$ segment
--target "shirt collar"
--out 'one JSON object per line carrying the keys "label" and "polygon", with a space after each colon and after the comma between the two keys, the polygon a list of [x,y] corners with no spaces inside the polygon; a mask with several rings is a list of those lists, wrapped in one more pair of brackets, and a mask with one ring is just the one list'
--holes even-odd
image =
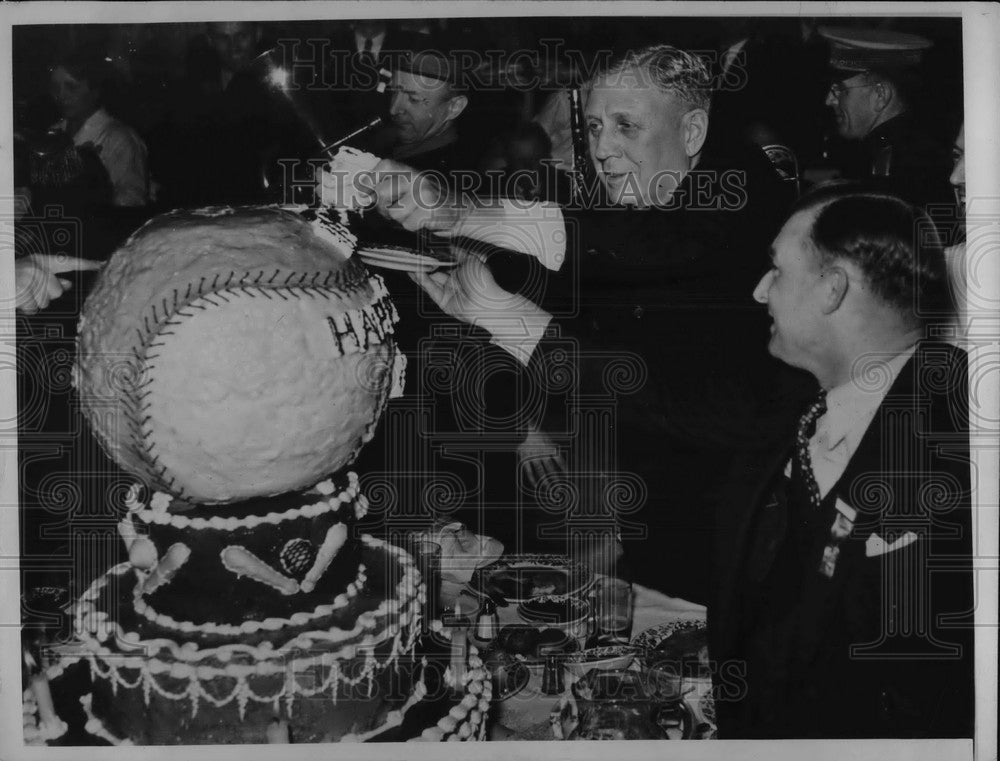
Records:
{"label": "shirt collar", "polygon": [[89,117],[85,121],[73,138],[74,145],[80,145],[86,142],[91,142],[97,139],[100,134],[113,119],[104,108],[99,108]]}
{"label": "shirt collar", "polygon": [[[847,440],[849,448],[855,448],[863,435],[900,371],[913,354],[915,345],[905,351],[890,358],[874,357],[865,362],[864,380],[853,379],[828,391],[827,396],[827,412],[817,421],[816,440],[819,445],[828,450],[833,450]],[[871,379],[866,384],[865,379]]]}
{"label": "shirt collar", "polygon": [[[372,53],[376,55],[380,52],[382,44],[386,36],[386,31],[371,37],[372,43]],[[370,39],[356,30],[354,33],[356,49],[359,52],[364,52],[365,40]]]}
{"label": "shirt collar", "polygon": [[454,124],[449,124],[442,132],[427,139],[416,143],[398,145],[393,151],[393,158],[405,158],[425,154],[440,149],[457,142],[458,136],[457,130]]}

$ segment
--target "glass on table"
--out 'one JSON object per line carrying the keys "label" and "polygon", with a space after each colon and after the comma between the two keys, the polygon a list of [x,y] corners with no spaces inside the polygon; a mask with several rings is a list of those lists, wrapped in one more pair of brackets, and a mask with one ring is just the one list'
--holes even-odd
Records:
{"label": "glass on table", "polygon": [[599,645],[615,645],[628,644],[631,637],[633,623],[634,601],[632,583],[624,579],[609,576],[597,578],[592,593],[592,603],[595,627],[592,644]]}
{"label": "glass on table", "polygon": [[425,612],[424,616],[425,628],[432,621],[440,617],[441,571],[442,548],[440,544],[426,539],[410,537],[405,541],[405,549],[411,554],[424,583],[426,590]]}

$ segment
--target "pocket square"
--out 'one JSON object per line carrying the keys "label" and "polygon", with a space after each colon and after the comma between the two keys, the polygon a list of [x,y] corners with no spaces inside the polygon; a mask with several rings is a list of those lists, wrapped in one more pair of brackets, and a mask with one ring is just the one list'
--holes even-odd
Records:
{"label": "pocket square", "polygon": [[917,541],[918,535],[910,530],[891,542],[887,542],[881,537],[874,533],[866,540],[866,557],[875,557],[887,554],[901,549]]}

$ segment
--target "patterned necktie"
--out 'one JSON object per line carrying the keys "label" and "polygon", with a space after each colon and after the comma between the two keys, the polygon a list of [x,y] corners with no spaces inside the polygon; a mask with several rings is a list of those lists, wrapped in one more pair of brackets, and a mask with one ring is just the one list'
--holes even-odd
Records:
{"label": "patterned necktie", "polygon": [[826,400],[826,392],[822,391],[818,399],[807,411],[800,420],[796,437],[796,454],[804,483],[807,489],[812,506],[817,509],[821,501],[819,489],[812,466],[809,448],[809,442],[815,432],[816,422],[827,411]]}

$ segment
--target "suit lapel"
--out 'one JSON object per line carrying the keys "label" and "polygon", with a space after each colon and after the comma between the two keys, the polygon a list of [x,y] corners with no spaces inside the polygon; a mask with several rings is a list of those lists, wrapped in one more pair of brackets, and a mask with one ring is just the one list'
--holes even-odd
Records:
{"label": "suit lapel", "polygon": [[[752,528],[763,512],[770,510],[787,511],[787,504],[778,503],[774,495],[776,479],[782,476],[785,466],[794,450],[794,432],[786,438],[787,444],[778,451],[754,461],[763,464],[752,468],[763,475],[754,480],[750,499],[738,502],[745,507],[741,513],[725,521],[727,536],[716,565],[722,569],[717,579],[718,587],[715,604],[709,608],[709,633],[717,652],[726,653],[737,631],[741,605],[737,591],[746,580],[745,573],[752,536]],[[734,505],[721,505],[722,510],[734,509]]]}
{"label": "suit lapel", "polygon": [[[855,531],[871,533],[881,522],[885,499],[896,492],[895,483],[904,473],[900,473],[896,463],[898,454],[914,451],[915,444],[910,441],[916,421],[911,420],[909,425],[900,425],[900,416],[912,416],[919,408],[914,398],[915,378],[920,346],[901,369],[878,409],[841,476],[831,490],[837,498],[856,510]],[[881,504],[872,504],[872,498],[881,500]]]}

